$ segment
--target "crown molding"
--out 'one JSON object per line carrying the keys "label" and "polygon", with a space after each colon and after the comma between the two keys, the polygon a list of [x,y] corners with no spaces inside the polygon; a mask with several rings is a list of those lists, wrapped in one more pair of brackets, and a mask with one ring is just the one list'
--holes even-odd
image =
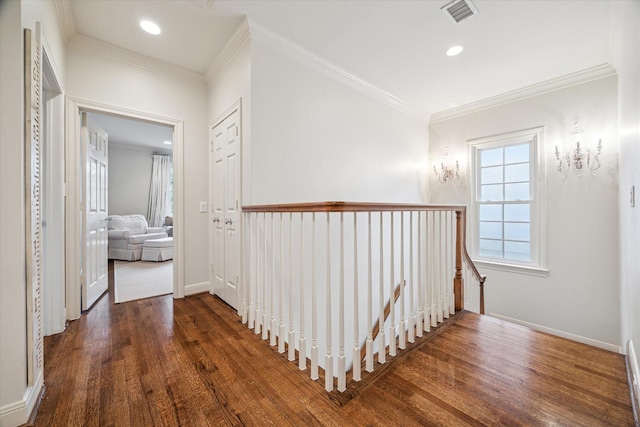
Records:
{"label": "crown molding", "polygon": [[54,2],[60,24],[62,28],[64,40],[67,45],[70,42],[76,34],[75,25],[71,4],[69,0],[54,0]]}
{"label": "crown molding", "polygon": [[413,107],[402,100],[383,90],[369,83],[362,78],[341,68],[340,67],[293,42],[269,30],[252,21],[249,26],[250,35],[273,46],[315,69],[368,96],[415,119],[425,123],[429,123],[429,115],[425,112]]}
{"label": "crown molding", "polygon": [[528,86],[509,92],[457,107],[443,111],[435,113],[431,116],[430,124],[455,118],[529,98],[562,89],[572,86],[616,75],[616,71],[610,64],[602,64],[597,66]]}
{"label": "crown molding", "polygon": [[69,41],[68,46],[115,60],[129,66],[136,68],[189,82],[204,87],[206,86],[203,75],[152,58],[124,49],[112,45],[95,39],[77,34]]}
{"label": "crown molding", "polygon": [[245,17],[223,49],[221,53],[217,55],[215,60],[208,68],[205,73],[205,81],[210,87],[215,82],[238,55],[250,40],[250,35],[248,19]]}
{"label": "crown molding", "polygon": [[216,1],[217,0],[189,0],[189,2],[196,6],[205,10],[211,11]]}

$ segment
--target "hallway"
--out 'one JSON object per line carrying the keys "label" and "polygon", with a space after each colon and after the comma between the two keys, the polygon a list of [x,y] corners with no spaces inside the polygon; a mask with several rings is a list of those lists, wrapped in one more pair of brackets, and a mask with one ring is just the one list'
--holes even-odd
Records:
{"label": "hallway", "polygon": [[459,314],[440,333],[421,344],[378,377],[356,391],[350,400],[325,393],[322,381],[315,382],[238,321],[236,314],[219,299],[205,293],[178,300],[165,296],[114,305],[111,279],[108,292],[91,311],[69,325],[64,333],[45,338],[45,393],[34,426],[124,426],[327,425],[511,425],[634,425],[623,356],[537,332],[487,317],[468,313]]}

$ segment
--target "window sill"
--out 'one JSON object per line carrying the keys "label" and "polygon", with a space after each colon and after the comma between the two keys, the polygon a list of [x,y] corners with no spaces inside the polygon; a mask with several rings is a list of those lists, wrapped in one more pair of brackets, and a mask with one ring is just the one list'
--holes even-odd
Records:
{"label": "window sill", "polygon": [[512,273],[523,274],[532,276],[543,277],[547,277],[549,273],[549,270],[544,268],[526,266],[522,265],[501,263],[478,259],[474,259],[473,261],[475,265],[479,268],[484,268],[494,270],[502,271]]}

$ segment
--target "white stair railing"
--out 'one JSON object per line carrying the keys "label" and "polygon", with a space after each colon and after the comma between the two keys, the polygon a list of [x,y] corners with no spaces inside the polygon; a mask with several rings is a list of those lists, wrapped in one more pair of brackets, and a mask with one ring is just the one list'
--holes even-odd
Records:
{"label": "white stair railing", "polygon": [[320,368],[324,370],[325,390],[332,391],[337,378],[337,390],[343,392],[347,387],[347,372],[351,371],[351,380],[361,380],[361,359],[366,372],[373,372],[377,363],[382,364],[419,338],[460,309],[484,312],[483,291],[484,280],[467,254],[464,237],[465,207],[365,203],[325,202],[282,205],[245,206],[242,246],[243,266],[239,292],[241,301],[239,310],[243,323],[293,361],[297,359],[299,369],[308,371],[313,380],[319,379]]}

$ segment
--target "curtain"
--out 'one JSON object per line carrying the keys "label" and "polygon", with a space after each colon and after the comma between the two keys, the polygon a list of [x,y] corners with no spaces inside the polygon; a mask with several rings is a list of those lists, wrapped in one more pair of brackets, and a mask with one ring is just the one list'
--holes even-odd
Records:
{"label": "curtain", "polygon": [[169,185],[171,185],[170,174],[170,165],[171,159],[169,155],[162,155],[154,154],[153,158],[148,210],[148,216],[149,225],[153,227],[158,227],[163,226],[165,214],[168,210],[168,203]]}

